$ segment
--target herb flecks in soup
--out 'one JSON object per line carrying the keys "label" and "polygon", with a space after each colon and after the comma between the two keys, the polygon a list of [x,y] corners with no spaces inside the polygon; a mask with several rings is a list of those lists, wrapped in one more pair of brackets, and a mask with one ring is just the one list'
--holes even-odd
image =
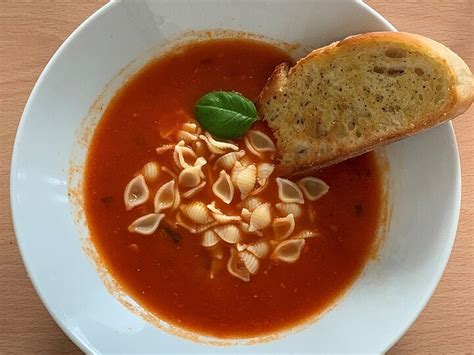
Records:
{"label": "herb flecks in soup", "polygon": [[[170,138],[169,142],[157,148],[157,161],[150,161],[141,168],[127,185],[124,192],[125,206],[127,210],[146,203],[151,197],[149,191],[156,191],[152,207],[128,226],[130,232],[146,235],[154,234],[162,221],[178,235],[183,228],[201,239],[201,244],[209,253],[211,267],[208,277],[216,279],[225,265],[229,273],[239,279],[246,282],[261,269],[261,259],[268,258],[281,262],[294,263],[300,257],[306,239],[320,235],[316,229],[301,229],[298,221],[315,210],[309,211],[309,204],[305,204],[305,197],[313,202],[328,192],[329,186],[320,179],[309,177],[299,179],[296,183],[286,179],[273,176],[276,150],[274,143],[268,135],[255,129],[248,131],[241,147],[237,142],[217,140],[199,128],[194,122],[185,122]],[[278,190],[279,203],[300,205],[296,216],[284,208],[278,209],[263,197],[263,191],[267,188],[274,191]],[[175,163],[167,168],[173,173],[160,175],[156,167],[165,165],[171,160]],[[212,193],[195,197],[208,186],[212,186]],[[227,204],[227,213],[222,212]],[[268,263],[266,268],[274,266]]]}
{"label": "herb flecks in soup", "polygon": [[153,61],[127,82],[112,100],[96,130],[89,150],[85,174],[85,210],[92,238],[102,259],[111,273],[135,300],[167,322],[198,333],[222,337],[252,337],[277,332],[299,324],[326,309],[353,283],[370,257],[376,236],[380,202],[380,178],[373,154],[368,154],[325,169],[303,179],[289,180],[276,174],[277,158],[268,128],[258,121],[241,138],[225,141],[209,134],[195,121],[194,108],[199,98],[211,91],[236,91],[254,101],[276,65],[290,59],[283,51],[264,43],[247,40],[212,40],[194,44]]}

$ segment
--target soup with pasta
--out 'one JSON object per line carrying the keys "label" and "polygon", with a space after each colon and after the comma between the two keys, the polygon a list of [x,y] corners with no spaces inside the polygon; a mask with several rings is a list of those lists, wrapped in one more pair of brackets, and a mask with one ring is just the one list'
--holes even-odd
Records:
{"label": "soup with pasta", "polygon": [[291,58],[282,50],[262,42],[240,39],[215,39],[196,43],[154,60],[126,83],[109,104],[95,132],[88,154],[85,175],[85,210],[93,241],[108,269],[133,298],[151,312],[173,325],[202,334],[225,338],[248,338],[272,333],[293,327],[318,314],[334,302],[352,283],[360,273],[371,254],[375,243],[381,199],[380,173],[374,155],[370,153],[322,170],[315,174],[293,179],[278,175],[278,155],[270,130],[258,121],[239,139],[225,140],[215,137],[201,127],[194,116],[194,105],[203,94],[218,90],[234,91],[255,100],[276,65]]}

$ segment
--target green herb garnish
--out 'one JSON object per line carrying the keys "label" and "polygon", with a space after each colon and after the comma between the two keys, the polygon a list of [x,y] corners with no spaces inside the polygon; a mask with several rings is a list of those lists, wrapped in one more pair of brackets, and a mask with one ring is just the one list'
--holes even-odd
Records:
{"label": "green herb garnish", "polygon": [[257,119],[257,111],[255,106],[252,101],[237,93],[233,92],[215,91],[202,96],[197,102],[195,108],[195,115],[202,128],[206,130],[217,138],[226,139],[235,139],[243,136],[250,127]]}

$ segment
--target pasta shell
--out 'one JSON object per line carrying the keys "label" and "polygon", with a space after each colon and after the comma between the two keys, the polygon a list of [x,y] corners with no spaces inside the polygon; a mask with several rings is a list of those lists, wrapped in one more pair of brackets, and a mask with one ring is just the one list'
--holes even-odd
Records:
{"label": "pasta shell", "polygon": [[277,150],[276,149],[275,145],[270,137],[264,133],[260,131],[256,130],[249,130],[247,134],[248,140],[252,147],[258,152],[274,152]]}
{"label": "pasta shell", "polygon": [[147,162],[149,163],[145,164],[142,170],[143,175],[146,181],[150,183],[156,181],[159,175],[159,167],[158,163],[154,162]]}
{"label": "pasta shell", "polygon": [[165,215],[163,214],[152,213],[147,215],[140,217],[130,224],[128,228],[129,232],[145,235],[150,235],[154,233],[157,229],[161,221]]}
{"label": "pasta shell", "polygon": [[244,138],[244,143],[247,150],[254,155],[255,155],[262,158],[263,156],[263,154],[262,153],[257,151],[252,145],[247,137]]}
{"label": "pasta shell", "polygon": [[197,229],[195,224],[189,223],[189,222],[185,220],[181,211],[179,211],[177,212],[175,217],[176,223],[177,225],[182,227],[192,234],[194,234],[198,233]]}
{"label": "pasta shell", "polygon": [[194,134],[184,130],[180,130],[177,134],[177,138],[180,140],[182,140],[186,143],[190,144],[197,140],[198,138],[198,136]]}
{"label": "pasta shell", "polygon": [[222,211],[216,207],[216,203],[217,202],[213,201],[211,203],[207,205],[207,208],[214,214],[222,214]]}
{"label": "pasta shell", "polygon": [[285,216],[289,214],[293,214],[294,217],[297,218],[301,215],[302,210],[301,205],[300,205],[296,203],[277,203],[275,206],[278,211],[283,215]]}
{"label": "pasta shell", "polygon": [[295,236],[292,238],[297,239],[305,239],[309,238],[316,237],[320,236],[320,233],[316,231],[312,230],[304,230],[300,232]]}
{"label": "pasta shell", "polygon": [[318,178],[309,176],[301,179],[297,182],[298,186],[300,187],[305,197],[310,201],[314,201],[318,199],[328,192],[329,186],[322,180]]}
{"label": "pasta shell", "polygon": [[236,184],[241,193],[241,199],[245,199],[250,193],[254,189],[256,181],[256,166],[253,164],[244,168],[237,176],[236,180]]}
{"label": "pasta shell", "polygon": [[269,203],[265,203],[261,205],[260,205],[253,211],[251,216],[249,226],[250,224],[249,230],[250,232],[263,229],[270,225],[271,221],[271,216],[270,205]]}
{"label": "pasta shell", "polygon": [[247,244],[240,243],[236,243],[236,248],[238,252],[240,252],[246,250],[248,246]]}
{"label": "pasta shell", "polygon": [[206,181],[202,181],[200,184],[193,188],[183,193],[182,196],[187,199],[192,197],[196,194],[202,190],[203,190],[206,185]]}
{"label": "pasta shell", "polygon": [[241,221],[239,224],[240,225],[240,229],[244,232],[248,234],[252,234],[261,237],[263,236],[263,233],[259,230],[253,231],[249,231],[250,226],[248,223],[244,222]]}
{"label": "pasta shell", "polygon": [[202,167],[207,164],[207,160],[203,157],[198,157],[195,162],[194,165],[194,167],[199,167],[203,168]]}
{"label": "pasta shell", "polygon": [[228,243],[233,244],[234,244],[240,241],[241,237],[241,232],[239,228],[232,224],[228,224],[228,225],[219,226],[214,228],[214,230],[218,235],[221,239]]}
{"label": "pasta shell", "polygon": [[215,167],[224,169],[229,170],[235,165],[235,163],[245,155],[245,151],[241,150],[237,152],[231,152],[223,155],[216,160]]}
{"label": "pasta shell", "polygon": [[269,243],[265,239],[261,239],[247,246],[246,250],[247,250],[259,258],[265,258],[270,252],[271,248]]}
{"label": "pasta shell", "polygon": [[297,184],[287,179],[277,177],[276,181],[278,188],[278,192],[279,198],[282,202],[287,203],[295,203],[304,204],[304,199],[303,194]]}
{"label": "pasta shell", "polygon": [[184,215],[192,221],[198,224],[205,224],[213,222],[214,220],[211,214],[207,208],[205,204],[199,201],[198,201],[187,204],[181,205],[180,208]]}
{"label": "pasta shell", "polygon": [[181,186],[189,188],[195,187],[201,183],[201,167],[199,166],[194,166],[183,169],[180,173],[178,180],[178,184]]}
{"label": "pasta shell", "polygon": [[191,122],[187,122],[182,125],[182,130],[188,132],[192,133],[196,133],[198,131],[198,127],[196,123]]}
{"label": "pasta shell", "polygon": [[205,247],[211,247],[217,244],[220,240],[219,236],[212,230],[207,230],[202,233],[202,238],[201,245]]}
{"label": "pasta shell", "polygon": [[250,274],[255,275],[257,272],[260,266],[260,262],[258,258],[253,254],[249,252],[245,251],[241,251],[243,252],[238,253],[238,255],[243,263],[244,265],[250,273]]}
{"label": "pasta shell", "polygon": [[198,225],[196,227],[196,232],[199,233],[203,232],[209,229],[219,225],[220,223],[216,221],[211,222],[206,224]]}
{"label": "pasta shell", "polygon": [[230,150],[236,151],[240,150],[238,146],[234,144],[229,142],[219,141],[213,138],[209,132],[206,132],[205,135],[200,135],[199,138],[203,140],[207,145],[209,150],[213,153],[221,155]]}
{"label": "pasta shell", "polygon": [[267,188],[268,184],[264,184],[263,186],[260,186],[252,191],[250,194],[250,196],[257,196],[261,193]]}
{"label": "pasta shell", "polygon": [[[188,168],[194,166],[194,164],[189,162],[190,159],[191,160],[195,160],[197,157],[196,153],[190,148],[184,145],[184,141],[182,140],[175,146],[173,156],[175,163],[178,167],[178,168],[183,169]],[[187,161],[185,157],[187,157],[188,161]]]}
{"label": "pasta shell", "polygon": [[158,155],[162,155],[164,153],[168,151],[170,151],[174,149],[174,145],[170,144],[166,144],[156,148],[156,152]]}
{"label": "pasta shell", "polygon": [[196,141],[194,144],[194,148],[197,155],[202,156],[206,156],[208,153],[205,143],[201,141]]}
{"label": "pasta shell", "polygon": [[240,163],[245,167],[249,165],[253,164],[254,160],[247,155],[246,155],[240,159]]}
{"label": "pasta shell", "polygon": [[175,189],[174,202],[171,208],[172,211],[176,210],[180,204],[181,202],[181,197],[178,189],[175,185]]}
{"label": "pasta shell", "polygon": [[230,176],[223,170],[220,171],[219,177],[213,185],[212,189],[215,195],[225,203],[230,204],[234,196],[234,187],[231,180]]}
{"label": "pasta shell", "polygon": [[302,249],[305,243],[305,239],[291,239],[282,242],[275,248],[271,256],[272,259],[279,260],[289,263],[293,263],[297,261],[301,254]]}
{"label": "pasta shell", "polygon": [[242,208],[241,215],[241,216],[243,220],[248,222],[248,220],[249,222],[252,214],[247,208]]}
{"label": "pasta shell", "polygon": [[219,223],[220,224],[236,222],[242,221],[240,216],[226,215],[220,210],[219,209],[215,207],[215,203],[214,201],[207,205],[207,207],[211,212],[215,221]]}
{"label": "pasta shell", "polygon": [[248,197],[242,201],[242,206],[247,209],[251,212],[260,205],[264,203],[264,201],[259,197]]}
{"label": "pasta shell", "polygon": [[286,239],[293,233],[295,226],[295,222],[293,214],[289,214],[285,217],[275,218],[272,223],[272,225],[276,241],[277,240],[282,240]]}
{"label": "pasta shell", "polygon": [[222,224],[227,223],[237,222],[241,221],[242,218],[240,216],[232,215],[218,214],[214,214],[213,216],[216,221]]}
{"label": "pasta shell", "polygon": [[175,199],[175,184],[174,179],[165,184],[160,187],[155,195],[154,200],[154,205],[155,213],[158,213],[173,206]]}
{"label": "pasta shell", "polygon": [[257,182],[262,186],[266,185],[268,179],[271,175],[273,172],[275,167],[274,164],[266,163],[261,163],[257,165]]}
{"label": "pasta shell", "polygon": [[234,165],[231,172],[231,180],[235,187],[236,185],[237,187],[237,177],[245,168],[238,160]]}
{"label": "pasta shell", "polygon": [[237,251],[233,249],[231,249],[231,255],[228,261],[227,265],[227,269],[230,274],[235,277],[236,277],[245,282],[248,282],[250,279],[250,274],[248,270],[238,255]]}
{"label": "pasta shell", "polygon": [[149,190],[146,184],[144,176],[140,174],[132,179],[126,186],[124,192],[124,201],[126,210],[130,210],[135,207],[144,203],[148,200],[149,196]]}

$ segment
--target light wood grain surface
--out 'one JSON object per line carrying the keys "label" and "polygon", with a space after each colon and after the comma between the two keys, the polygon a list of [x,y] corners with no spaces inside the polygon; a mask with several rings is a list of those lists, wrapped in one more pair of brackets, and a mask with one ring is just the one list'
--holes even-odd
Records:
{"label": "light wood grain surface", "polygon": [[[48,314],[33,289],[21,261],[12,227],[9,205],[9,171],[11,152],[18,123],[29,94],[40,73],[54,52],[69,34],[87,17],[100,7],[105,1],[28,1],[0,0],[0,353],[79,353],[78,349],[62,332]],[[474,217],[474,109],[472,109],[454,122],[461,157],[462,171],[462,199],[461,216],[456,242],[445,273],[431,301],[408,332],[391,350],[392,354],[412,353],[421,354],[474,353],[474,270],[473,263]],[[422,34],[446,44],[461,56],[474,70],[474,42],[473,38],[474,0],[431,0],[411,1],[367,0],[369,4],[381,13],[400,30]]]}

